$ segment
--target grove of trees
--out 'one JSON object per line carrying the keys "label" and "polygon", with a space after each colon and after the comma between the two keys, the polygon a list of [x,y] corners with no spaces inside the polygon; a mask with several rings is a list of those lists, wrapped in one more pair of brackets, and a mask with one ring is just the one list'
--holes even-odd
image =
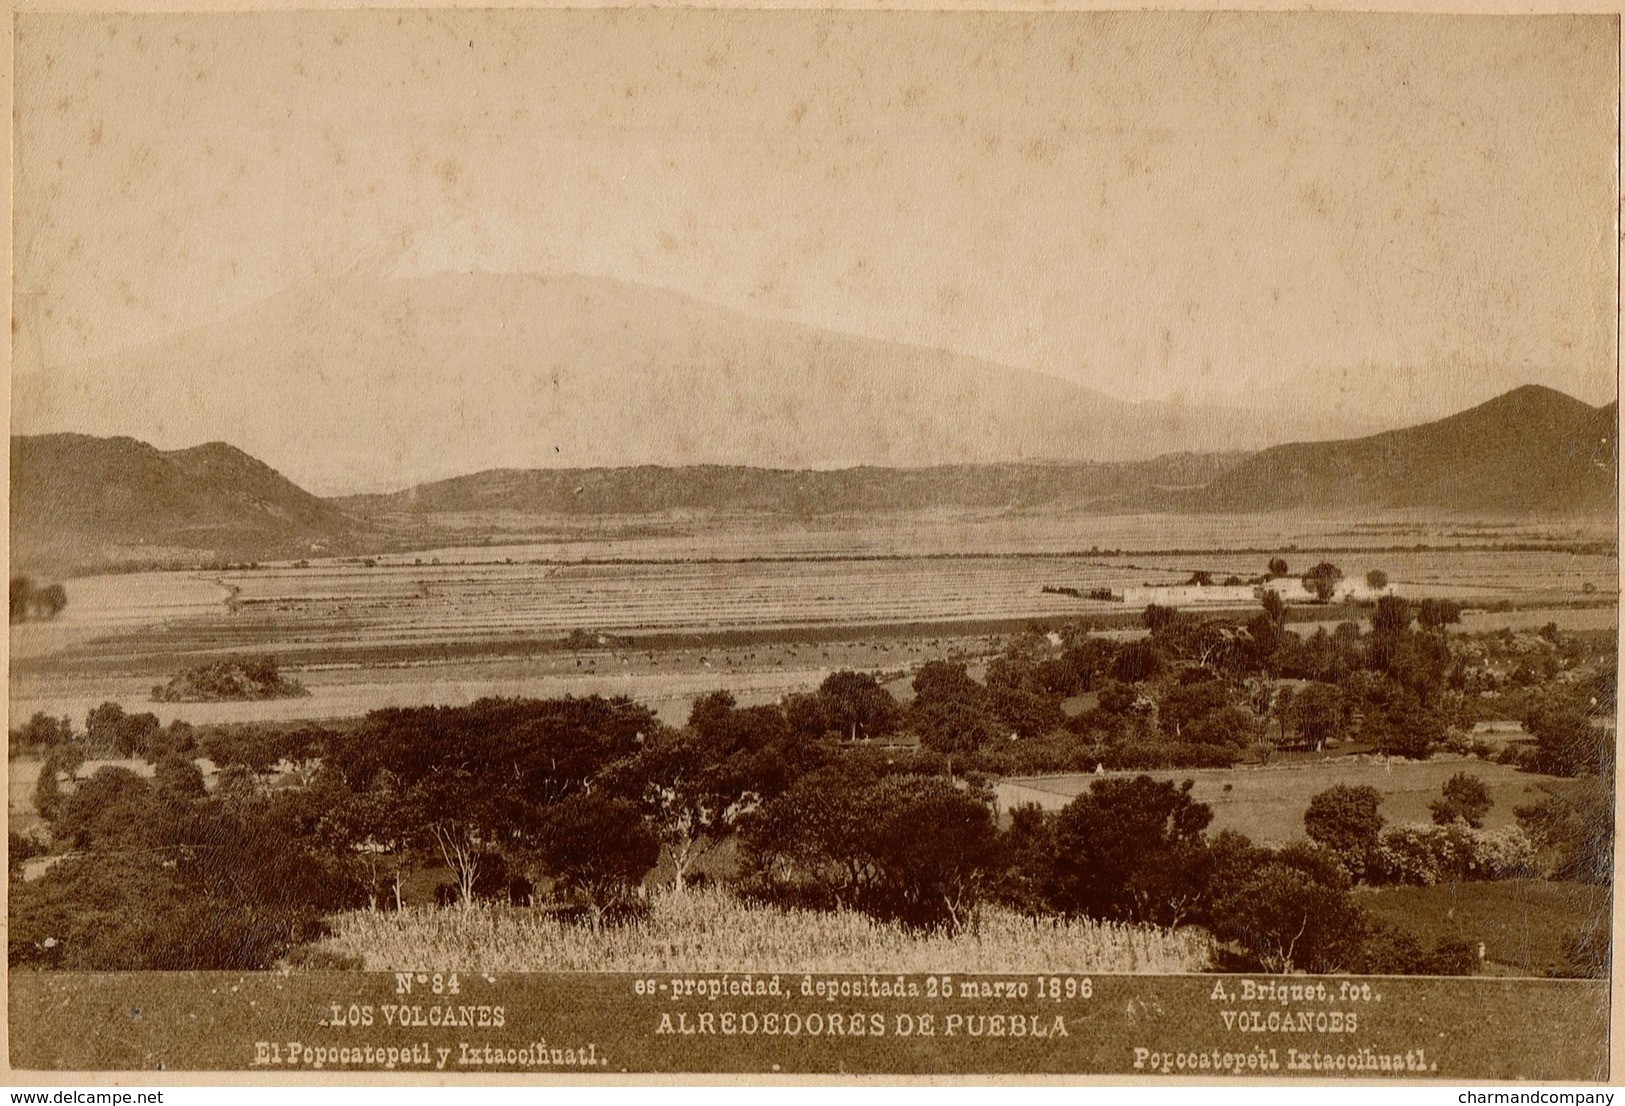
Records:
{"label": "grove of trees", "polygon": [[[1358,886],[1537,876],[1611,882],[1613,740],[1599,720],[1612,714],[1616,680],[1610,653],[1553,632],[1533,640],[1445,635],[1460,610],[1384,595],[1371,609],[1371,625],[1293,632],[1280,596],[1266,591],[1262,608],[1244,619],[1213,619],[1159,606],[1144,611],[1145,637],[1127,641],[1074,627],[1016,634],[993,657],[929,661],[913,672],[905,703],[870,673],[834,672],[815,690],[748,707],[724,690],[699,697],[679,727],[628,698],[484,699],[466,706],[383,709],[343,725],[162,726],[154,715],[104,702],[77,722],[39,714],[11,733],[11,753],[42,758],[34,802],[49,833],[12,842],[14,858],[48,850],[55,861],[40,877],[13,883],[10,954],[13,967],[262,969],[323,930],[323,915],[347,908],[396,909],[433,900],[462,911],[481,901],[575,912],[594,927],[637,918],[653,885],[679,895],[700,880],[727,880],[737,894],[763,902],[856,910],[921,931],[974,932],[988,903],[1043,917],[1207,928],[1233,967],[1277,971],[1428,971],[1460,962],[1460,953],[1369,922],[1359,904]],[[1308,801],[1302,841],[1277,847],[1212,829],[1212,810],[1184,783],[1134,773],[1262,760],[1291,747],[1312,758],[1347,742],[1386,756],[1425,757],[1446,746],[1464,752],[1475,709],[1520,707],[1531,741],[1525,766],[1568,779],[1515,810],[1517,827],[1484,829],[1495,797],[1469,770],[1445,782],[1424,825],[1388,825],[1375,789],[1334,785]],[[1002,775],[1110,770],[1059,811],[998,810],[989,780]],[[145,758],[150,777],[122,766],[84,767],[107,756]]]}

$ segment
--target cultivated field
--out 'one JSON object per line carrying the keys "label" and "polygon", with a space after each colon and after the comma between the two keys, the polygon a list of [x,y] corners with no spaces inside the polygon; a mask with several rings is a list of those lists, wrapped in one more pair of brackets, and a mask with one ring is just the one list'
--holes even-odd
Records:
{"label": "cultivated field", "polygon": [[[1429,802],[1439,796],[1443,782],[1462,770],[1483,780],[1489,787],[1494,803],[1485,824],[1492,828],[1515,823],[1514,807],[1538,802],[1546,794],[1539,789],[1542,784],[1562,785],[1564,781],[1477,759],[1440,757],[1425,761],[1395,761],[1391,766],[1379,757],[1360,756],[1295,765],[1144,772],[1157,779],[1194,780],[1193,798],[1211,806],[1214,816],[1210,831],[1234,829],[1257,841],[1281,844],[1304,837],[1302,817],[1312,795],[1336,784],[1371,785],[1383,793],[1382,814],[1389,823],[1430,823]],[[1086,790],[1097,775],[1008,778],[996,785],[1001,812],[1029,803],[1054,811]],[[1137,775],[1142,773],[1106,773],[1110,775]]]}
{"label": "cultivated field", "polygon": [[152,687],[163,675],[136,676],[86,673],[18,678],[13,685],[12,712],[20,720],[41,711],[54,717],[66,715],[80,724],[90,708],[110,699],[130,710],[153,712],[164,725],[177,718],[196,724],[333,719],[361,716],[372,709],[426,704],[463,705],[485,696],[629,695],[657,712],[668,724],[682,724],[695,697],[720,688],[730,690],[743,706],[777,701],[788,693],[816,687],[832,670],[849,669],[901,675],[927,660],[953,656],[978,656],[996,651],[997,645],[987,637],[881,639],[806,643],[772,643],[731,648],[667,648],[597,647],[576,651],[549,650],[529,655],[401,663],[341,664],[299,668],[297,677],[311,694],[303,697],[249,702],[167,703],[149,701]]}
{"label": "cultivated field", "polygon": [[[726,686],[748,704],[811,688],[838,667],[893,675],[943,655],[978,656],[980,634],[1072,618],[1134,619],[1126,606],[1044,591],[1183,582],[1195,571],[1247,577],[1262,572],[1269,550],[1283,550],[1295,570],[1331,558],[1352,578],[1382,567],[1400,593],[1512,602],[1519,610],[1466,616],[1464,630],[1553,620],[1566,629],[1607,629],[1617,616],[1618,558],[1611,553],[1391,551],[1404,546],[1596,541],[1604,533],[1589,524],[1433,519],[1396,515],[1350,521],[1299,516],[1052,516],[919,512],[886,519],[829,518],[794,522],[668,518],[644,523],[573,521],[543,542],[439,550],[253,569],[140,573],[67,580],[68,607],[57,621],[12,626],[11,711],[19,719],[38,711],[77,718],[105,699],[195,723],[338,718],[385,706],[466,703],[485,695],[631,694],[677,723],[696,694]],[[148,704],[151,687],[186,667],[232,652],[270,653],[311,691],[310,698],[248,703]],[[586,635],[579,649],[557,648],[572,631]]]}
{"label": "cultivated field", "polygon": [[821,912],[748,905],[719,888],[656,895],[643,921],[598,929],[561,921],[540,910],[487,906],[351,912],[333,918],[334,935],[314,947],[342,958],[358,958],[365,970],[413,970],[430,963],[438,969],[481,972],[615,970],[619,971],[836,972],[1195,972],[1211,966],[1211,943],[1203,932],[1056,919],[1035,921],[1002,908],[985,907],[975,932],[917,934],[852,911]]}
{"label": "cultivated field", "polygon": [[877,555],[1064,554],[1094,549],[1133,552],[1177,550],[1342,550],[1403,547],[1588,542],[1615,538],[1608,518],[1498,519],[1443,515],[1434,510],[1382,511],[1350,519],[1308,512],[1217,515],[1146,513],[1102,514],[1013,508],[998,510],[945,509],[786,518],[774,516],[671,512],[658,515],[603,518],[472,513],[466,516],[434,515],[437,527],[460,523],[470,543],[411,553],[380,556],[379,561],[515,559],[640,559],[691,560],[749,557],[847,557]]}
{"label": "cultivated field", "polygon": [[[1123,605],[1046,592],[1045,587],[1093,589],[1182,582],[1199,570],[1220,578],[1260,573],[1263,558],[1255,553],[1084,555],[959,555],[732,562],[551,563],[536,549],[505,551],[500,559],[451,563],[329,562],[212,573],[161,572],[67,581],[68,610],[58,622],[13,628],[17,674],[80,669],[150,673],[159,656],[166,671],[179,658],[250,649],[276,652],[287,664],[353,658],[387,650],[391,658],[443,659],[447,647],[474,644],[493,651],[579,631],[617,635],[693,634],[878,625],[970,624],[1130,614]],[[1511,602],[1520,607],[1608,602],[1617,596],[1617,557],[1598,554],[1466,551],[1348,555],[1309,551],[1293,554],[1300,566],[1334,556],[1351,578],[1381,567],[1399,593]]]}

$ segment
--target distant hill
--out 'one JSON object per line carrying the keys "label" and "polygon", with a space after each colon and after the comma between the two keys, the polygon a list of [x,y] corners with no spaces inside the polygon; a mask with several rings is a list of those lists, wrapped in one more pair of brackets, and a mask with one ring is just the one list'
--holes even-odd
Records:
{"label": "distant hill", "polygon": [[446,540],[478,540],[525,516],[628,516],[680,511],[798,516],[952,508],[984,509],[1258,511],[1290,509],[1417,508],[1528,513],[1613,512],[1617,461],[1617,403],[1596,408],[1547,388],[1528,385],[1446,419],[1364,438],[1276,446],[1255,454],[1184,452],[1124,463],[1014,463],[800,470],[715,465],[500,469],[447,479],[388,494],[318,499],[240,449],[219,443],[166,452],[134,439],[67,434],[14,437],[11,442],[11,526],[13,563],[18,569],[57,577],[101,567],[276,559],[428,547]]}
{"label": "distant hill", "polygon": [[[145,425],[184,435],[195,412],[207,412],[195,434],[225,437],[317,493],[392,489],[484,470],[702,464],[799,469],[1050,461],[1138,461],[1169,452],[1238,450],[1372,429],[1301,404],[1127,402],[1052,376],[935,349],[883,341],[754,316],[666,290],[595,276],[457,272],[402,276],[390,258],[330,279],[294,287],[225,319],[96,361],[16,374],[14,410],[70,420],[83,411],[115,409],[119,425],[41,425],[110,434]],[[190,402],[151,384],[156,380],[186,381]]]}
{"label": "distant hill", "polygon": [[853,512],[953,508],[1080,508],[1116,506],[1143,507],[1147,498],[1174,489],[1204,485],[1247,456],[1243,453],[1217,454],[1186,453],[1121,464],[1038,463],[940,466],[908,469],[867,467],[833,470],[789,470],[731,466],[639,466],[622,468],[495,470],[434,482],[393,494],[346,497],[332,501],[353,515],[372,518],[489,512],[546,515],[606,515],[654,513],[669,510],[761,513],[806,516]]}
{"label": "distant hill", "polygon": [[1289,444],[1266,449],[1225,472],[1203,489],[1174,498],[1187,509],[1236,510],[1371,507],[1401,508],[1428,507],[1523,512],[1612,512],[1615,508],[1617,460],[1617,402],[1596,408],[1549,388],[1531,385],[1517,388],[1478,406],[1437,421],[1357,439]]}
{"label": "distant hill", "polygon": [[338,552],[364,540],[364,529],[333,505],[300,489],[269,467],[232,446],[217,442],[167,453],[130,437],[98,438],[80,434],[53,434],[11,438],[10,516],[13,566],[62,576],[73,570],[123,564],[195,563],[212,559],[253,559]]}

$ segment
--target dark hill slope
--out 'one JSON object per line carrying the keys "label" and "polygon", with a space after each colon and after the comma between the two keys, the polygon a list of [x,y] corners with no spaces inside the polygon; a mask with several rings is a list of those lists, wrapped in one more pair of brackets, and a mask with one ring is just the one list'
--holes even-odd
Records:
{"label": "dark hill slope", "polygon": [[1436,422],[1351,440],[1291,444],[1269,448],[1225,472],[1204,489],[1176,497],[1187,509],[1256,510],[1287,508],[1425,507],[1524,512],[1613,512],[1617,464],[1617,402],[1597,409],[1552,389],[1530,385]]}
{"label": "dark hill slope", "polygon": [[60,573],[75,568],[122,563],[156,563],[212,557],[240,559],[336,550],[356,539],[359,526],[331,504],[300,489],[270,467],[231,446],[219,443],[166,452],[132,438],[100,438],[77,434],[12,437],[10,511],[13,562],[17,565]]}
{"label": "dark hill slope", "polygon": [[1243,454],[1174,454],[1143,462],[1112,464],[1020,463],[906,468],[861,467],[835,470],[797,470],[708,465],[565,469],[493,470],[421,485],[398,493],[349,497],[333,501],[355,516],[433,515],[472,512],[503,512],[544,515],[618,515],[680,510],[802,515],[960,507],[976,508],[1081,507],[1119,503],[1143,507],[1148,499],[1171,489],[1202,486],[1247,455]]}

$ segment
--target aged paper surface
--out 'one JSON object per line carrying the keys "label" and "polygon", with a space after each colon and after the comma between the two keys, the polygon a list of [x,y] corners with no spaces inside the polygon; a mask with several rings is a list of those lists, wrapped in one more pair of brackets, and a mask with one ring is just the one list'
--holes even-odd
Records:
{"label": "aged paper surface", "polygon": [[704,1075],[751,1079],[1607,1081],[1610,1068],[1618,597],[1619,18],[1613,13],[659,9],[74,10],[13,13],[7,1052],[13,1081],[593,1080]]}

